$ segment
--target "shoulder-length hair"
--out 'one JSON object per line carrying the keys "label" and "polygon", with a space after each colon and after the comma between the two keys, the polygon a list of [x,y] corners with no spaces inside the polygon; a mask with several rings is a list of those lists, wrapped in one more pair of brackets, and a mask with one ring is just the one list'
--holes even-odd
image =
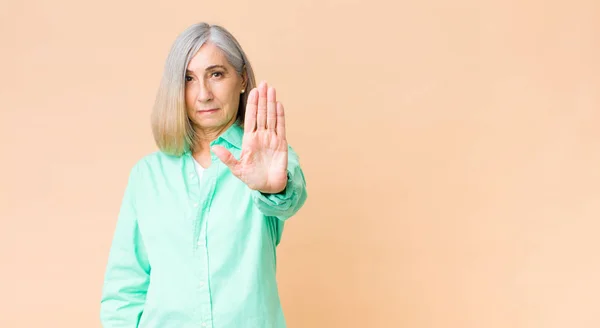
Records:
{"label": "shoulder-length hair", "polygon": [[246,106],[249,91],[255,88],[256,84],[254,73],[251,64],[242,48],[234,36],[223,27],[202,22],[190,26],[179,35],[174,42],[167,57],[162,77],[151,115],[152,132],[158,148],[163,152],[170,155],[180,156],[194,145],[195,139],[195,132],[187,113],[185,99],[185,73],[191,59],[203,44],[209,42],[222,50],[228,61],[241,77],[244,73],[247,78],[245,92],[241,94],[236,120],[237,123],[243,126]]}

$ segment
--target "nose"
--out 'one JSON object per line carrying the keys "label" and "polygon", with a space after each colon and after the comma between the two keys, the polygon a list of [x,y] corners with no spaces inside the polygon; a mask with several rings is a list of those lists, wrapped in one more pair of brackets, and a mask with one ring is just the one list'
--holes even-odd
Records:
{"label": "nose", "polygon": [[199,88],[198,92],[197,101],[202,102],[207,102],[213,99],[213,95],[211,90],[209,84],[205,82],[201,82]]}

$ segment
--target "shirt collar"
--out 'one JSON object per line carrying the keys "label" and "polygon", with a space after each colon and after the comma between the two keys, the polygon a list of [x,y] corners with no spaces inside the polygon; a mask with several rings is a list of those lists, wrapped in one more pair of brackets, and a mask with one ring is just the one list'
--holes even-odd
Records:
{"label": "shirt collar", "polygon": [[244,131],[242,127],[236,122],[227,129],[215,140],[211,142],[211,146],[219,143],[221,139],[226,141],[234,147],[241,149],[242,147],[242,143]]}
{"label": "shirt collar", "polygon": [[[236,148],[242,150],[242,142],[243,138],[244,130],[236,121],[228,128],[216,139],[211,142],[209,146],[217,145],[223,142],[223,140],[231,145]],[[184,148],[184,154],[191,155],[191,150],[189,144],[186,144]]]}

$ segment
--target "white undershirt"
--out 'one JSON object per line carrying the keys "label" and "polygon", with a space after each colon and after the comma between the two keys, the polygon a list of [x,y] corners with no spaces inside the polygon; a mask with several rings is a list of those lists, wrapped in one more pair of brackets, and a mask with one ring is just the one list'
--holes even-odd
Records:
{"label": "white undershirt", "polygon": [[205,169],[198,163],[198,162],[194,157],[195,169],[199,179],[201,178],[203,173]]}

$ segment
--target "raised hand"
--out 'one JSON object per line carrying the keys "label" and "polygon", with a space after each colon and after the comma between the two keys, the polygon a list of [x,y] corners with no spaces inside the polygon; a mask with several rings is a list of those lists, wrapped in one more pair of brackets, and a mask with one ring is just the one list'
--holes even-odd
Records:
{"label": "raised hand", "polygon": [[251,189],[266,193],[277,193],[285,189],[287,181],[288,146],[285,134],[285,122],[283,105],[276,101],[276,90],[263,81],[258,87],[250,91],[245,112],[244,131],[241,154],[238,161],[227,149],[221,146],[214,146],[212,150],[219,159],[230,168],[231,172],[242,181]]}

